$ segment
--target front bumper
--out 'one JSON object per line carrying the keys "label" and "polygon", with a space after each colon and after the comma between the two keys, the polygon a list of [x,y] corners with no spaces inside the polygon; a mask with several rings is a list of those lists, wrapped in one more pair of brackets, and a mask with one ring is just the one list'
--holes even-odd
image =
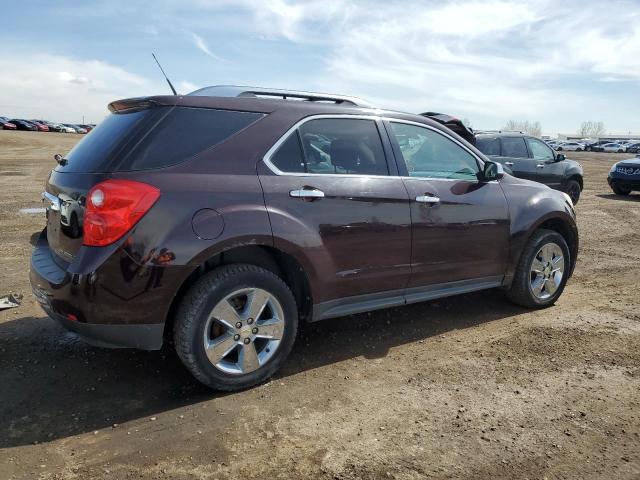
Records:
{"label": "front bumper", "polygon": [[626,178],[623,176],[615,176],[609,175],[607,179],[608,183],[611,187],[615,185],[617,187],[627,190],[640,191],[640,178],[632,178],[628,176]]}
{"label": "front bumper", "polygon": [[33,293],[45,312],[69,330],[76,332],[89,343],[105,347],[124,347],[148,350],[156,350],[162,348],[165,320],[179,283],[175,270],[171,268],[137,266],[124,252],[119,249],[96,267],[92,266],[88,272],[72,273],[73,268],[63,268],[54,260],[47,241],[45,230],[38,240],[32,255],[29,275]]}

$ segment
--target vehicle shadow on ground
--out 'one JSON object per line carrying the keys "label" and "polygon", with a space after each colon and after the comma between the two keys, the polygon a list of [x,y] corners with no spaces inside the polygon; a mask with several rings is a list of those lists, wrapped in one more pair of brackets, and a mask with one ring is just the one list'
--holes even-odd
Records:
{"label": "vehicle shadow on ground", "polygon": [[640,202],[640,195],[635,195],[632,193],[628,195],[618,195],[611,193],[609,194],[597,194],[596,196],[604,199],[611,200],[625,201]]}
{"label": "vehicle shadow on ground", "polygon": [[[170,347],[154,352],[103,349],[89,346],[48,318],[25,317],[0,324],[0,424],[4,426],[0,434],[0,448],[44,442],[92,431],[222,396],[205,388],[191,377]],[[418,304],[303,325],[296,347],[276,378],[283,378],[301,372],[356,357],[375,358],[384,357],[391,348],[445,333],[520,314],[526,311],[507,302],[499,291],[488,291]]]}

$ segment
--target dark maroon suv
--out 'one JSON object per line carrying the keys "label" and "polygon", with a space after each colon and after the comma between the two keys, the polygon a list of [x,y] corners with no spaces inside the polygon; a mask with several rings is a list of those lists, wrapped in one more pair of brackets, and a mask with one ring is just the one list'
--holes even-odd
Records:
{"label": "dark maroon suv", "polygon": [[293,345],[299,321],[314,321],[500,286],[515,303],[532,308],[550,306],[561,294],[575,264],[578,245],[574,208],[568,196],[538,183],[514,178],[445,126],[423,116],[378,110],[358,98],[234,87],[209,87],[185,96],[163,96],[122,100],[108,105],[112,113],[56,165],[46,182],[47,224],[33,252],[30,277],[34,293],[47,314],[97,345],[159,350],[165,339],[173,339],[179,357],[198,380],[216,389],[233,390],[254,385],[270,377],[283,364]]}

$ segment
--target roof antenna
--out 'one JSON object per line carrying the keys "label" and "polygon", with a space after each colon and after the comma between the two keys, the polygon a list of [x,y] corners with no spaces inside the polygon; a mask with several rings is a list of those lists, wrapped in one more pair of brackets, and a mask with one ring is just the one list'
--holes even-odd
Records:
{"label": "roof antenna", "polygon": [[154,53],[152,53],[152,55],[157,64],[165,78],[174,95],[178,95],[174,87],[164,71]]}

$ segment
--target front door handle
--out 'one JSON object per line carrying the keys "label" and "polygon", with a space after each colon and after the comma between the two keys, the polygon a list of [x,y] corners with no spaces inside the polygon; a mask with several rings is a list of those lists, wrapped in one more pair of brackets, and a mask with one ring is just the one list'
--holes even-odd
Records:
{"label": "front door handle", "polygon": [[432,195],[422,195],[416,197],[415,200],[420,203],[435,204],[440,203],[440,198]]}
{"label": "front door handle", "polygon": [[325,196],[324,192],[320,190],[316,189],[301,189],[295,190],[290,191],[289,195],[294,198],[315,199],[320,198],[324,198]]}
{"label": "front door handle", "polygon": [[514,165],[514,163],[512,162],[505,162],[505,165],[510,167]]}
{"label": "front door handle", "polygon": [[543,164],[537,164],[536,167],[539,168],[543,168],[546,166]]}

